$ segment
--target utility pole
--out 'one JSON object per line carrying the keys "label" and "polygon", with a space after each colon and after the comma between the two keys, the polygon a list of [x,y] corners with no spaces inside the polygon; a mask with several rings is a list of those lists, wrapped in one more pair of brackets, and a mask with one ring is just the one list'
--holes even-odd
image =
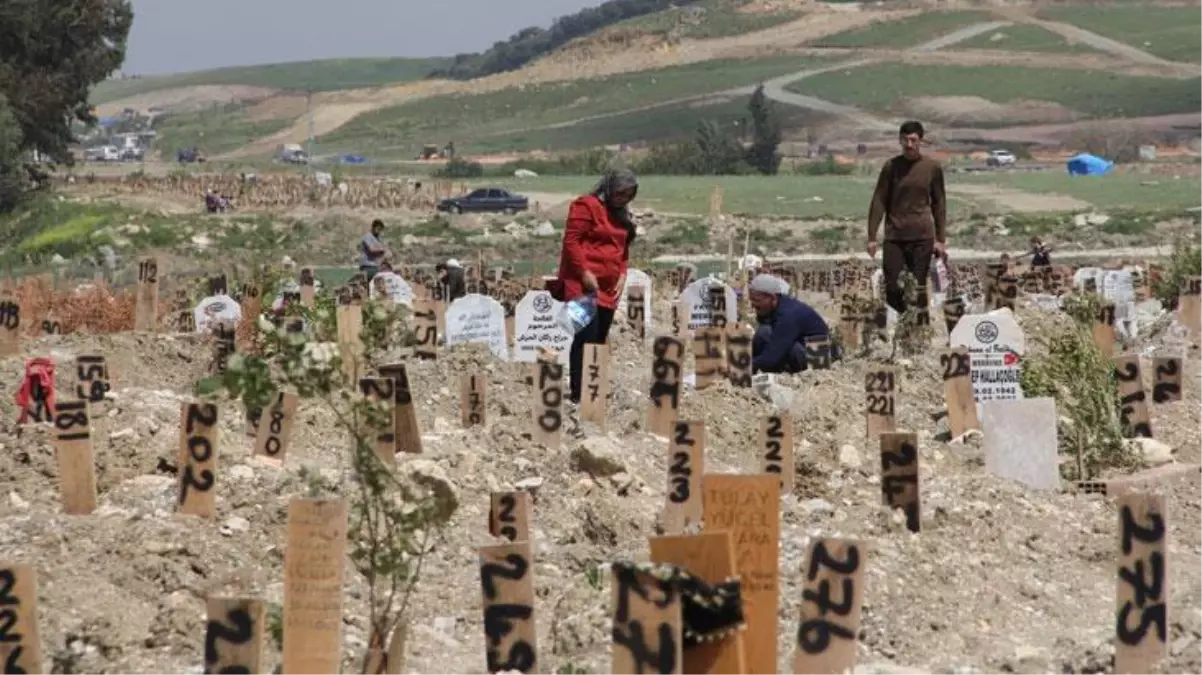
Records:
{"label": "utility pole", "polygon": [[313,171],[314,157],[313,151],[314,141],[314,117],[312,104],[313,90],[311,89],[307,91],[308,136],[307,148],[306,150],[309,160],[309,164],[312,172]]}

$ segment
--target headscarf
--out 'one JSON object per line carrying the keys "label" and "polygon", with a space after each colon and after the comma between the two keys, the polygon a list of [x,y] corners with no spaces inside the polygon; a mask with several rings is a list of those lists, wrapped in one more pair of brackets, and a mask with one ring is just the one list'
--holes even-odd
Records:
{"label": "headscarf", "polygon": [[627,206],[615,207],[609,204],[609,196],[625,190],[633,190],[632,199],[637,196],[638,188],[638,180],[634,173],[628,169],[609,169],[595,187],[592,194],[600,199],[602,203],[606,205],[611,220],[621,225],[627,232],[626,246],[628,250],[635,238],[637,230],[632,220]]}

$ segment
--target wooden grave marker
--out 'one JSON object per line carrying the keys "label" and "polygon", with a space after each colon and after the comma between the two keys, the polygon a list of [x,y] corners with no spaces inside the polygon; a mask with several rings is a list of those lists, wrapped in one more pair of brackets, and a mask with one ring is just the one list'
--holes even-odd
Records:
{"label": "wooden grave marker", "polygon": [[490,494],[489,531],[492,536],[503,538],[511,542],[531,541],[530,529],[531,497],[528,492],[519,490],[511,492],[494,492]]}
{"label": "wooden grave marker", "polygon": [[154,332],[157,327],[158,292],[160,269],[156,258],[151,257],[140,260],[138,264],[138,278],[135,309],[135,331]]}
{"label": "wooden grave marker", "polygon": [[377,423],[371,425],[375,432],[375,449],[376,455],[385,467],[391,468],[395,467],[397,448],[395,429],[395,415],[391,405],[395,399],[395,391],[396,381],[386,376],[376,378],[361,378],[359,382],[360,392],[369,400],[378,404],[381,409],[381,420]]}
{"label": "wooden grave marker", "polygon": [[1179,356],[1158,356],[1153,359],[1154,377],[1152,393],[1153,403],[1160,404],[1178,401],[1182,400],[1182,386],[1183,358]]}
{"label": "wooden grave marker", "polygon": [[42,657],[38,623],[37,600],[37,577],[35,568],[30,565],[0,562],[0,661],[5,673],[42,673]]}
{"label": "wooden grave marker", "polygon": [[177,512],[181,514],[194,515],[206,518],[214,518],[216,514],[216,496],[215,483],[217,468],[218,409],[214,403],[191,402],[181,405],[181,420],[180,447],[178,463],[180,480],[180,489]]}
{"label": "wooden grave marker", "polygon": [[993,297],[994,301],[993,309],[1008,309],[1014,312],[1019,289],[1017,277],[1010,274],[1005,274],[999,278],[994,288],[995,293]]}
{"label": "wooden grave marker", "polygon": [[288,505],[287,541],[284,559],[284,587],[282,669],[284,673],[340,673],[342,649],[342,589],[348,518],[348,502],[344,499],[292,499]]}
{"label": "wooden grave marker", "polygon": [[62,335],[63,331],[61,323],[52,316],[48,314],[41,324],[42,335]]}
{"label": "wooden grave marker", "polygon": [[437,309],[438,303],[425,297],[421,297],[414,300],[413,314],[414,330],[417,343],[414,348],[414,355],[421,359],[436,359],[439,329],[439,317]]}
{"label": "wooden grave marker", "polygon": [[897,372],[896,368],[889,366],[873,365],[865,377],[867,435],[870,446],[877,444],[877,437],[882,433],[895,430],[895,399]]}
{"label": "wooden grave marker", "polygon": [[1128,354],[1114,358],[1114,370],[1118,385],[1121,424],[1125,436],[1129,438],[1153,436],[1140,367],[1140,356],[1136,354]]}
{"label": "wooden grave marker", "polygon": [[[722,531],[687,535],[674,535],[649,538],[650,555],[652,562],[672,564],[685,568],[707,583],[717,584],[737,575],[733,542],[730,532]],[[684,651],[682,669],[683,673],[740,674],[746,672],[746,655],[743,632],[736,630],[718,639],[705,641]]]}
{"label": "wooden grave marker", "polygon": [[832,363],[832,345],[828,336],[818,336],[820,337],[807,338],[804,343],[804,348],[807,367],[812,370],[826,370],[830,368]]}
{"label": "wooden grave marker", "polygon": [[538,673],[536,629],[534,611],[533,556],[529,540],[502,545],[479,548],[485,636],[486,640],[486,666],[489,673],[515,670],[525,673]]}
{"label": "wooden grave marker", "polygon": [[955,327],[966,312],[966,306],[963,298],[959,296],[954,296],[947,299],[943,304],[943,313],[949,339]]}
{"label": "wooden grave marker", "polygon": [[539,360],[533,365],[536,375],[534,379],[535,385],[535,400],[532,407],[533,427],[532,439],[549,449],[562,447],[563,421],[562,405],[564,398],[564,389],[563,385],[564,367],[557,361],[545,359],[540,356]]}
{"label": "wooden grave marker", "polygon": [[1118,543],[1115,630],[1116,634],[1114,672],[1120,674],[1153,672],[1161,660],[1168,656],[1170,577],[1169,572],[1168,521],[1164,494],[1134,492],[1123,495],[1118,501]]}
{"label": "wooden grave marker", "polygon": [[[293,393],[280,392],[273,403],[265,409],[266,417],[260,419],[254,445],[254,453],[255,457],[274,462],[282,463],[286,457],[299,404],[299,398]],[[266,418],[266,428],[262,424]]]}
{"label": "wooden grave marker", "polygon": [[414,453],[420,454],[422,450],[422,441],[417,419],[416,410],[413,401],[406,367],[403,363],[381,366],[377,369],[381,376],[392,378],[395,382],[394,432],[397,452]]}
{"label": "wooden grave marker", "polygon": [[709,387],[720,379],[723,365],[722,344],[722,329],[711,326],[700,326],[693,332],[692,351],[695,361],[695,389],[699,390]]}
{"label": "wooden grave marker", "polygon": [[952,438],[958,438],[971,429],[980,429],[971,381],[971,360],[969,351],[965,346],[944,350],[940,356],[940,364],[943,370],[943,377],[949,432]]}
{"label": "wooden grave marker", "polygon": [[793,672],[799,674],[815,674],[852,672],[855,666],[857,638],[860,626],[863,597],[865,552],[859,541],[841,539],[816,539],[811,543],[804,570],[804,584]]}
{"label": "wooden grave marker", "polygon": [[204,673],[264,673],[262,661],[265,629],[265,606],[263,600],[256,598],[222,597],[209,597],[206,603],[207,616],[204,643]]}
{"label": "wooden grave marker", "polygon": [[580,404],[580,417],[602,427],[606,425],[608,404],[611,386],[609,373],[610,351],[606,344],[584,344],[581,397]]}
{"label": "wooden grave marker", "polygon": [[1202,277],[1192,276],[1186,279],[1179,293],[1178,308],[1178,320],[1187,330],[1193,344],[1198,345],[1202,340]]}
{"label": "wooden grave marker", "polygon": [[626,297],[626,310],[628,324],[630,328],[640,341],[645,339],[646,333],[647,318],[645,312],[645,288],[641,285],[631,284],[627,290]]}
{"label": "wooden grave marker", "polygon": [[858,296],[853,292],[845,292],[838,294],[840,300],[839,304],[840,320],[838,329],[843,343],[848,349],[857,349],[862,345],[863,329],[863,318],[859,308]]}
{"label": "wooden grave marker", "polygon": [[487,374],[472,374],[460,374],[460,396],[461,422],[464,428],[486,424],[487,392],[489,379]]}
{"label": "wooden grave marker", "polygon": [[111,389],[111,381],[105,357],[100,355],[81,355],[76,357],[76,366],[78,382],[76,389],[76,397],[94,404],[105,401],[105,396]]}
{"label": "wooden grave marker", "polygon": [[918,449],[918,434],[906,432],[887,432],[880,435],[881,477],[881,484],[883,503],[892,508],[901,510],[905,513],[907,529],[913,532],[920,532],[921,515]]}
{"label": "wooden grave marker", "polygon": [[793,423],[790,413],[775,413],[762,418],[760,423],[758,448],[760,455],[760,472],[780,476],[781,494],[792,494],[795,481],[795,447]]}
{"label": "wooden grave marker", "polygon": [[213,374],[224,374],[227,370],[229,358],[236,352],[236,330],[232,321],[216,321],[211,324],[211,329],[215,338],[214,345],[214,356],[210,370]]}
{"label": "wooden grave marker", "polygon": [[315,304],[316,295],[315,286],[315,278],[312,268],[306,267],[300,269],[299,278],[299,292],[301,305],[312,310]]}
{"label": "wooden grave marker", "polygon": [[674,336],[662,335],[653,340],[652,355],[650,394],[647,429],[651,433],[665,438],[670,436],[678,415],[680,400],[684,347],[682,342]]}
{"label": "wooden grave marker", "polygon": [[346,379],[355,383],[364,369],[364,345],[361,338],[361,333],[363,324],[362,315],[362,306],[356,303],[336,305],[337,339],[339,351],[342,361],[342,371]]}
{"label": "wooden grave marker", "polygon": [[779,592],[780,485],[778,477],[770,475],[736,475],[708,474],[703,477],[704,508],[703,513],[705,532],[729,531],[735,544],[736,568],[742,582],[742,594],[747,625],[745,637],[748,660],[748,673],[769,674],[777,672],[777,640]]}
{"label": "wooden grave marker", "polygon": [[615,566],[611,569],[612,605],[612,633],[611,672],[615,674],[631,675],[647,673],[676,674],[683,672],[682,605],[680,596],[669,583],[629,566]]}
{"label": "wooden grave marker", "polygon": [[665,533],[680,534],[687,530],[700,526],[703,513],[702,481],[706,441],[706,428],[704,422],[676,420],[669,444],[666,499],[662,519]]}
{"label": "wooden grave marker", "polygon": [[1110,302],[1100,305],[1092,329],[1092,341],[1099,351],[1107,358],[1113,358],[1116,340],[1115,323],[1115,304]]}
{"label": "wooden grave marker", "polygon": [[21,309],[19,303],[11,298],[0,298],[0,358],[14,357],[20,354],[20,339]]}
{"label": "wooden grave marker", "polygon": [[83,400],[59,400],[55,402],[54,425],[58,431],[55,444],[64,512],[70,515],[84,515],[92,513],[96,507],[96,479],[88,403]]}
{"label": "wooden grave marker", "polygon": [[728,378],[733,386],[743,388],[751,387],[752,365],[752,348],[753,332],[750,326],[743,324],[733,324],[727,328],[726,341],[727,346],[726,357],[726,369]]}

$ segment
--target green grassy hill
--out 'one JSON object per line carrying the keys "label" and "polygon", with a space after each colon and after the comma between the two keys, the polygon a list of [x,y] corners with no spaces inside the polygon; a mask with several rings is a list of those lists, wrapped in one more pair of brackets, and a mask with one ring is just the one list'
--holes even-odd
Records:
{"label": "green grassy hill", "polygon": [[302,91],[306,90],[327,91],[376,86],[421,79],[437,68],[445,66],[450,60],[443,58],[363,58],[359,59],[333,59],[226,68],[170,75],[144,77],[106,81],[94,88],[91,94],[92,104],[101,104],[155,91],[173,88],[202,85],[244,85],[283,90]]}
{"label": "green grassy hill", "polygon": [[1197,63],[1202,60],[1202,33],[1199,29],[1202,18],[1202,8],[1196,5],[1189,7],[1150,7],[1135,3],[1130,4],[1098,5],[1090,4],[1079,6],[1067,5],[1044,9],[1038,13],[1041,18],[1071,24],[1143,50],[1166,60]]}

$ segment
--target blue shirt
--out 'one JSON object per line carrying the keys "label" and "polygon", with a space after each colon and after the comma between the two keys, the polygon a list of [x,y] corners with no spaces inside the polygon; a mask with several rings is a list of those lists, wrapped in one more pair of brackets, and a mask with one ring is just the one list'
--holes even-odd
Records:
{"label": "blue shirt", "polygon": [[773,328],[770,340],[760,353],[754,354],[752,363],[753,369],[772,369],[785,361],[795,344],[803,343],[806,337],[829,336],[829,329],[825,321],[818,312],[811,307],[790,296],[781,295],[776,309],[770,314],[757,317],[761,325],[767,324]]}
{"label": "blue shirt", "polygon": [[360,266],[375,267],[379,267],[379,262],[382,257],[382,253],[377,257],[373,258],[369,251],[369,246],[382,246],[381,240],[373,234],[369,233],[362,238],[360,246],[361,251]]}

